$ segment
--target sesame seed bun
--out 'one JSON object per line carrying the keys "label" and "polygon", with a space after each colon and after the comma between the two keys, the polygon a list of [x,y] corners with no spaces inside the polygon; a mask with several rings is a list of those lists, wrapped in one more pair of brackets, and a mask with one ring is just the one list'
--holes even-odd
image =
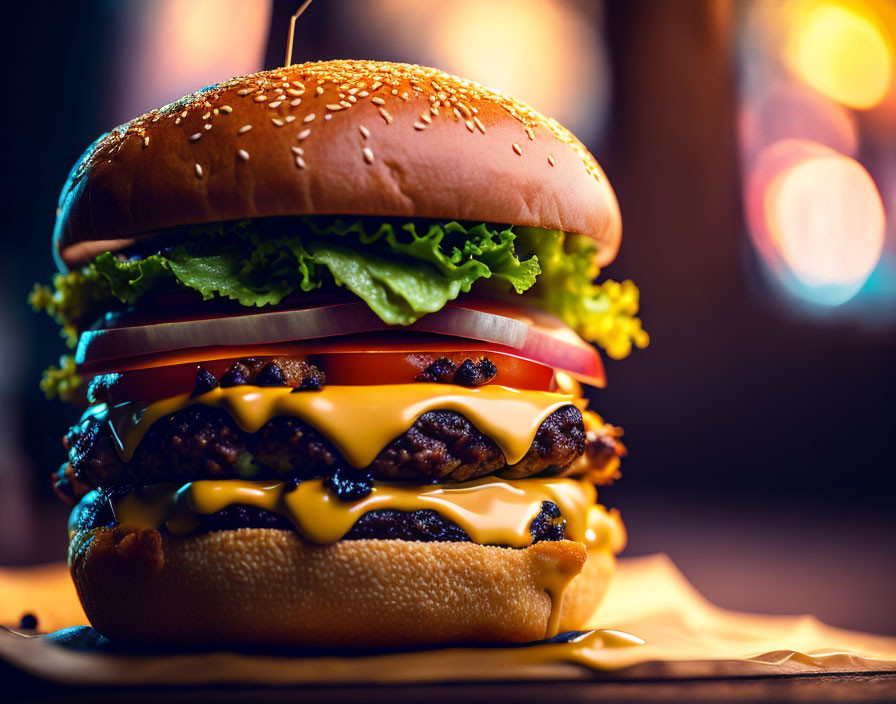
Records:
{"label": "sesame seed bun", "polygon": [[410,646],[462,642],[528,642],[545,637],[552,606],[544,576],[559,572],[575,576],[564,595],[559,626],[561,631],[582,628],[604,594],[615,565],[610,552],[587,552],[583,544],[571,541],[541,542],[522,550],[483,546],[471,543],[429,543],[394,540],[341,541],[328,546],[309,543],[290,530],[244,529],[213,532],[183,539],[154,531],[100,528],[76,535],[70,548],[70,565],[80,599],[91,624],[103,635],[119,641],[147,643],[273,645],[324,647]]}
{"label": "sesame seed bun", "polygon": [[598,241],[598,265],[606,265],[617,255],[622,222],[613,190],[592,155],[562,126],[519,102],[477,84],[430,68],[381,62],[333,61],[297,65],[224,81],[118,127],[95,142],[75,165],[61,194],[54,236],[54,251],[61,268],[81,266],[102,252],[123,250],[139,238],[170,228],[237,219],[292,215],[357,215],[451,219],[541,227],[584,234]]}

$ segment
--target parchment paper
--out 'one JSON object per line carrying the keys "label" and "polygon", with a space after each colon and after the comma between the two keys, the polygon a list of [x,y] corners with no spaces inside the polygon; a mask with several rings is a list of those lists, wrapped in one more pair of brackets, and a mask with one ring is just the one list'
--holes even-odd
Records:
{"label": "parchment paper", "polygon": [[[454,681],[604,677],[619,679],[728,677],[795,674],[896,671],[896,639],[829,627],[810,616],[765,616],[728,611],[711,605],[695,590],[665,555],[622,559],[610,593],[588,624],[593,628],[612,629],[639,637],[643,644],[604,648],[601,637],[582,640],[578,645],[537,645],[520,648],[454,648],[400,653],[319,656],[282,651],[258,652],[123,652],[107,647],[96,647],[76,631],[69,640],[80,643],[80,647],[63,646],[53,639],[0,630],[0,657],[17,668],[44,679],[67,684],[114,685],[194,685],[235,682],[268,685],[351,683],[416,683]],[[48,631],[87,624],[64,564],[36,568],[0,570],[0,623],[13,627],[25,612],[36,615],[41,629]]]}

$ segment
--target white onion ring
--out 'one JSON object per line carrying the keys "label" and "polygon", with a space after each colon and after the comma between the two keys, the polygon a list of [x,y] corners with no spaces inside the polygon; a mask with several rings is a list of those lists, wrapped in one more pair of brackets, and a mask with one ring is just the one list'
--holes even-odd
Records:
{"label": "white onion ring", "polygon": [[[503,345],[518,351],[521,356],[569,373],[579,380],[599,386],[604,386],[603,368],[598,352],[555,317],[527,311],[523,320],[477,308],[476,303],[450,304],[438,312],[425,315],[412,325],[400,328],[386,324],[363,302],[358,301],[307,308],[271,311],[90,330],[81,335],[76,355],[77,365],[94,364],[136,356],[190,348],[220,346],[246,346],[324,338],[396,329],[440,334]],[[505,307],[502,312],[512,311],[511,307]]]}

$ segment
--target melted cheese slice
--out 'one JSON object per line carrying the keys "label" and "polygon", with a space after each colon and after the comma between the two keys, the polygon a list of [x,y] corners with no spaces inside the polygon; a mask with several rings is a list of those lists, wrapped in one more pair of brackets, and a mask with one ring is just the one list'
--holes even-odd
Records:
{"label": "melted cheese slice", "polygon": [[625,544],[625,532],[618,514],[596,504],[596,491],[590,483],[571,479],[527,479],[510,481],[489,477],[459,484],[447,485],[410,485],[376,482],[369,496],[353,502],[342,502],[319,479],[305,481],[289,492],[281,481],[203,480],[182,485],[154,485],[116,500],[113,506],[119,525],[137,528],[165,528],[174,535],[186,535],[199,526],[199,516],[213,514],[231,505],[246,505],[264,509],[286,517],[305,538],[321,544],[333,543],[343,538],[362,515],[377,508],[403,511],[432,510],[461,527],[475,543],[523,548],[531,544],[530,523],[540,513],[542,501],[554,501],[567,521],[566,538],[586,544],[589,549],[604,549],[619,552]]}
{"label": "melted cheese slice", "polygon": [[573,395],[514,389],[497,385],[468,388],[444,384],[414,383],[396,385],[328,386],[319,391],[292,392],[290,388],[243,386],[218,388],[194,398],[184,394],[159,401],[147,406],[129,403],[109,409],[109,417],[120,456],[128,462],[149,427],[160,418],[196,404],[226,410],[244,432],[254,433],[275,416],[291,416],[299,418],[315,428],[331,441],[350,465],[357,468],[368,466],[388,443],[409,429],[420,416],[429,411],[448,410],[462,414],[482,433],[493,439],[503,452],[508,464],[517,463],[525,456],[541,423],[551,412],[577,401]]}

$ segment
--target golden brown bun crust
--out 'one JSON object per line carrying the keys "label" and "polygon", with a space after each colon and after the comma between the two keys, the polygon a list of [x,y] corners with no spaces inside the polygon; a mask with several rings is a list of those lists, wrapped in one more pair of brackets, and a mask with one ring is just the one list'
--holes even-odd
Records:
{"label": "golden brown bun crust", "polygon": [[605,266],[617,255],[622,225],[613,190],[591,154],[563,127],[521,103],[472,82],[430,68],[380,62],[336,61],[297,65],[224,81],[119,127],[91,146],[75,166],[61,194],[53,246],[61,264],[78,267],[104,251],[126,248],[136,237],[172,227],[236,219],[284,215],[362,215],[470,220],[558,229],[588,235],[599,242],[598,263]]}
{"label": "golden brown bun crust", "polygon": [[269,529],[244,529],[214,532],[188,538],[165,537],[156,531],[101,528],[74,537],[69,561],[79,596],[92,625],[106,637],[123,641],[192,644],[273,644],[328,647],[363,646],[396,646],[466,642],[527,642],[545,637],[552,600],[545,590],[546,576],[558,572],[577,576],[567,589],[560,621],[561,631],[580,627],[604,594],[615,562],[609,553],[587,555],[583,544],[569,541],[538,543],[522,551],[466,543],[428,543],[393,540],[342,541],[325,547],[304,541],[295,532]]}

